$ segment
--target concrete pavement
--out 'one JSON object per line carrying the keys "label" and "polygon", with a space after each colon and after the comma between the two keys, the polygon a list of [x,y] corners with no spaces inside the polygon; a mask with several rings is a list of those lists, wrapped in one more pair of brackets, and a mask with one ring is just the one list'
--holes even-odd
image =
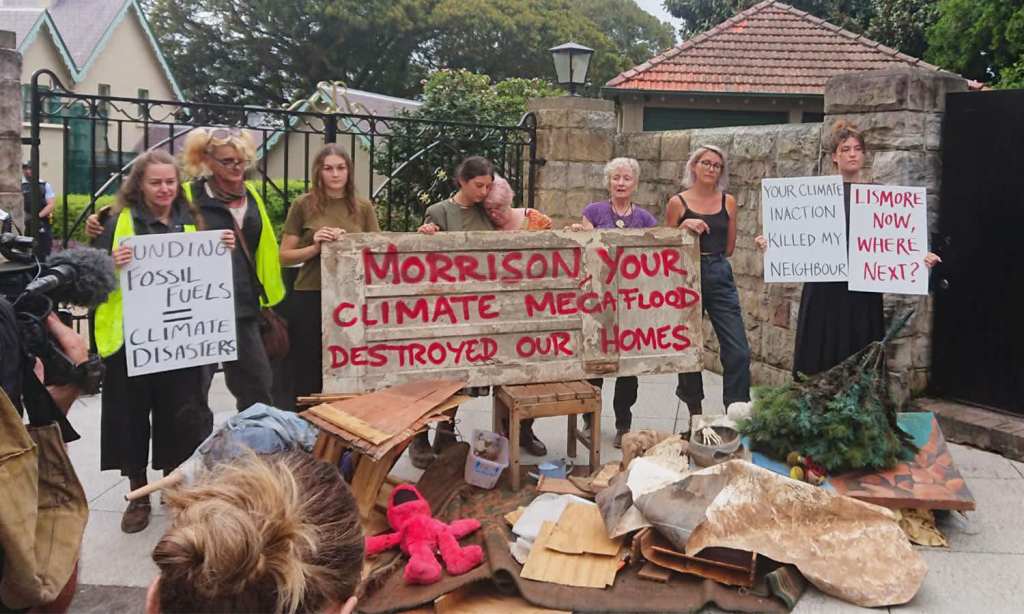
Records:
{"label": "concrete pavement", "polygon": [[[942,520],[941,527],[950,542],[950,549],[919,548],[930,568],[924,586],[911,604],[887,609],[895,613],[999,614],[1024,611],[1024,601],[1018,589],[1024,570],[1024,465],[991,453],[951,444],[954,457],[977,501],[977,510],[964,519],[954,513]],[[70,412],[70,419],[83,438],[68,447],[89,501],[90,517],[83,546],[79,590],[71,612],[142,612],[146,587],[157,573],[149,555],[169,522],[158,497],[154,496],[153,521],[145,531],[132,535],[123,534],[119,527],[129,483],[115,472],[99,472],[99,429],[100,405],[98,396],[80,399]],[[668,431],[682,429],[687,419],[684,407],[676,420],[675,376],[642,376],[639,399],[634,411],[634,428],[651,428]],[[490,397],[474,399],[459,411],[457,428],[465,439],[474,428],[491,428]],[[797,614],[844,613],[862,610],[811,589],[794,610]],[[534,429],[548,446],[550,458],[565,457],[564,418],[538,419]],[[611,447],[614,420],[611,405],[612,385],[605,385],[604,397],[602,461],[620,459],[619,451]],[[234,413],[234,401],[217,375],[209,398],[218,424]],[[721,407],[721,377],[705,372],[706,407]],[[407,480],[418,479],[420,472],[412,467],[406,454],[397,464],[394,473]],[[575,461],[585,463],[584,448]],[[711,606],[705,612],[719,612]],[[151,480],[161,476],[151,472]],[[536,462],[527,456],[525,462]]]}

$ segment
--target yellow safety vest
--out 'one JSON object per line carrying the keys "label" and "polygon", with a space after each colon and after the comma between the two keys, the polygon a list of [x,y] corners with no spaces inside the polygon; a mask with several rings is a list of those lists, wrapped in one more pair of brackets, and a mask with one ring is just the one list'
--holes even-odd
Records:
{"label": "yellow safety vest", "polygon": [[[94,331],[97,349],[101,357],[105,358],[117,352],[124,344],[122,293],[119,284],[109,295],[106,301],[95,310]],[[116,249],[124,238],[135,236],[134,223],[131,213],[128,209],[122,209],[119,213],[114,232],[111,250]],[[184,232],[195,232],[197,227],[193,224],[184,224]]]}
{"label": "yellow safety vest", "polygon": [[[261,233],[258,247],[254,255],[256,274],[264,289],[266,300],[261,296],[259,304],[263,307],[270,307],[279,303],[285,296],[286,292],[282,277],[277,241],[263,200],[254,185],[250,182],[245,182],[246,189],[253,198],[256,203],[262,223]],[[192,183],[186,183],[182,186],[186,198],[189,202],[193,202]]]}

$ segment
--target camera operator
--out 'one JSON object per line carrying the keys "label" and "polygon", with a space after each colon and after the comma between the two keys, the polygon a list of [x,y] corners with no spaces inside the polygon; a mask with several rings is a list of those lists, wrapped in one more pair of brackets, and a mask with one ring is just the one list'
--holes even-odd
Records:
{"label": "camera operator", "polygon": [[[65,439],[77,438],[64,415],[82,391],[73,383],[43,387],[42,363],[23,352],[16,315],[11,303],[0,295],[0,476],[4,477],[0,489],[4,494],[0,501],[0,613],[47,605],[47,611],[66,611],[75,592],[76,567],[88,512],[85,494],[70,463],[64,444]],[[47,332],[66,357],[75,365],[87,363],[89,359],[85,340],[52,313],[43,321]],[[24,423],[21,412],[28,414],[29,424]]]}

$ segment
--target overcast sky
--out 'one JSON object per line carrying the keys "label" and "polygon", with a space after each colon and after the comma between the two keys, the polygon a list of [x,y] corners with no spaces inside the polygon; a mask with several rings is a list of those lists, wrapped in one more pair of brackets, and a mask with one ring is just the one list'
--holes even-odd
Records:
{"label": "overcast sky", "polygon": [[661,20],[670,23],[678,30],[681,24],[681,21],[673,17],[664,9],[662,0],[635,0],[637,4],[644,10],[659,18]]}

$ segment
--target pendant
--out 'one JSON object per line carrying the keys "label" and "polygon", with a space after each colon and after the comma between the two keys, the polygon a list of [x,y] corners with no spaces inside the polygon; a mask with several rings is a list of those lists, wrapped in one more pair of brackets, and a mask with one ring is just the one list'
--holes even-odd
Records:
{"label": "pendant", "polygon": [[621,219],[617,219],[615,222],[615,226],[621,229],[625,227],[625,222]]}

